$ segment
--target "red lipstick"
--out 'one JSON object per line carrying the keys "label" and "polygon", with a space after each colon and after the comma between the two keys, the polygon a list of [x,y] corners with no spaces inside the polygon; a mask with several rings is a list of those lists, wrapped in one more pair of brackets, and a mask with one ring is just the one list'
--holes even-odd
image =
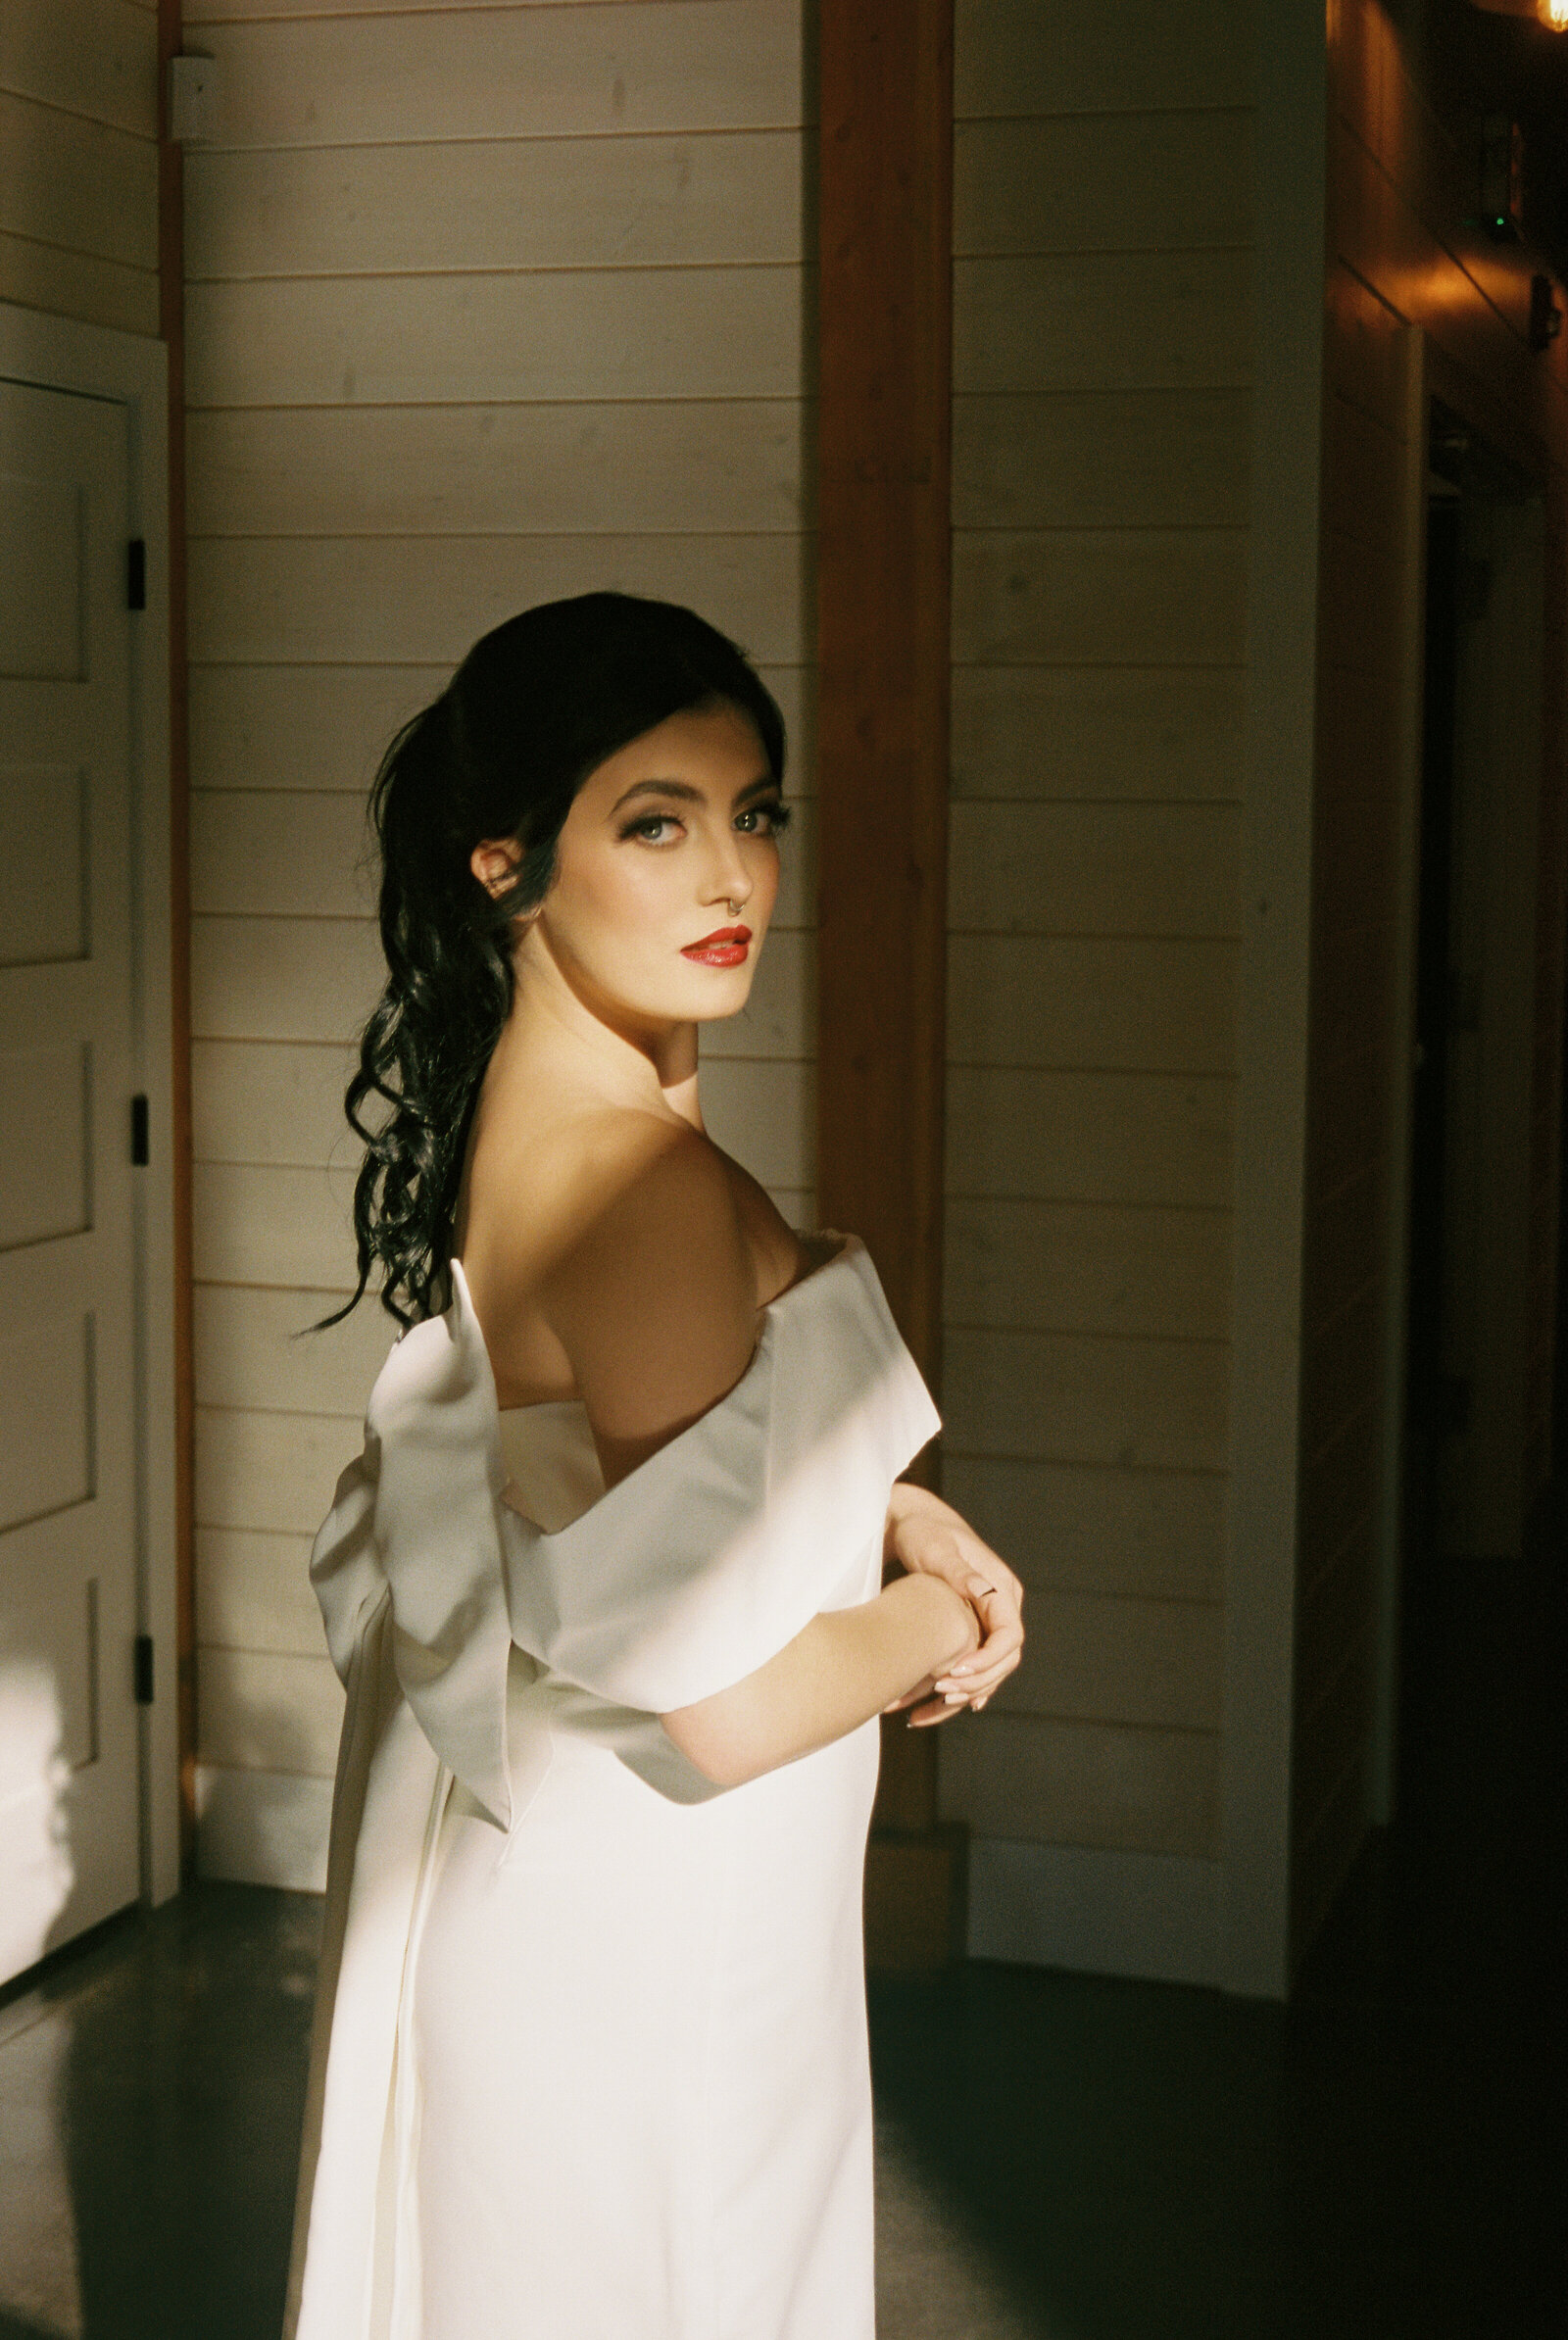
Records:
{"label": "red lipstick", "polygon": [[699,942],[683,949],[682,955],[693,961],[716,967],[735,967],[745,962],[753,931],[743,924],[720,928]]}

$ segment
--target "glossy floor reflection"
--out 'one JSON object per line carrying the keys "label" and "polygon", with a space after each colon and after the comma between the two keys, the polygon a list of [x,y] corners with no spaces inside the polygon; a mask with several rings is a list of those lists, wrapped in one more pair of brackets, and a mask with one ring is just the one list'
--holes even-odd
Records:
{"label": "glossy floor reflection", "polygon": [[[1197,1991],[975,1964],[936,1982],[877,1979],[871,1993],[879,2126],[880,2340],[1531,2340],[1568,2328],[1562,2278],[1564,1791],[1559,1596],[1514,1579],[1458,1572],[1437,1586],[1427,1620],[1435,1639],[1410,1719],[1427,1739],[1407,1821],[1367,1855],[1289,2011]],[[318,1911],[312,1899],[206,1884],[148,1920],[131,1914],[0,2005],[0,2340],[278,2340]]]}

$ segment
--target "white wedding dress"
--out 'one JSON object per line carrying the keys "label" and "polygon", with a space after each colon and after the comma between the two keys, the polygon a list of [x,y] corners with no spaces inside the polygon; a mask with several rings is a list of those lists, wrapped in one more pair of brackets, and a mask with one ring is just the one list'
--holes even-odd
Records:
{"label": "white wedding dress", "polygon": [[749,1371],[719,1404],[607,1493],[581,1405],[549,1403],[498,1415],[492,1373],[460,1265],[449,1309],[399,1339],[370,1394],[364,1454],[345,1472],[311,1563],[347,1701],[334,1804],[325,1929],[287,2328],[295,2340],[872,2340],[871,2115],[861,1957],[860,1876],[878,1755],[876,1723],[748,1784],[720,1793],[679,1754],[657,1720],[752,1673],[818,1614],[876,1594],[890,1484],[939,1425],[863,1248],[854,1238],[767,1308]]}

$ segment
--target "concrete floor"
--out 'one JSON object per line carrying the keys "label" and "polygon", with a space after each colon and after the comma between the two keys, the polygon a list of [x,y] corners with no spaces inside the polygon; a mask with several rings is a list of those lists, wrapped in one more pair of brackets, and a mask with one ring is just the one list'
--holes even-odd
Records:
{"label": "concrete floor", "polygon": [[[1528,2340],[1568,2330],[1563,2268],[1562,1711],[1558,1594],[1456,1576],[1408,1725],[1421,1753],[1404,1822],[1369,1849],[1288,2011],[1188,1990],[974,1963],[933,1982],[877,1978],[870,1991],[879,2122],[880,2340]],[[203,1884],[150,1919],[131,1912],[0,2003],[0,2340],[277,2340],[318,1912],[314,1900],[253,1888]]]}

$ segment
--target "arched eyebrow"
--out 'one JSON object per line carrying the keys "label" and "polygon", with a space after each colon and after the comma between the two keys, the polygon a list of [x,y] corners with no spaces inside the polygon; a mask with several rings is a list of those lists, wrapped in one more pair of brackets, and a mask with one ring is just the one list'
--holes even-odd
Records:
{"label": "arched eyebrow", "polygon": [[[655,796],[697,804],[706,802],[704,792],[686,783],[671,779],[646,779],[629,787],[611,808],[611,817],[629,802],[642,796]],[[752,798],[764,793],[781,794],[781,783],[770,773],[764,773],[740,788],[732,801],[732,808],[738,807]]]}

